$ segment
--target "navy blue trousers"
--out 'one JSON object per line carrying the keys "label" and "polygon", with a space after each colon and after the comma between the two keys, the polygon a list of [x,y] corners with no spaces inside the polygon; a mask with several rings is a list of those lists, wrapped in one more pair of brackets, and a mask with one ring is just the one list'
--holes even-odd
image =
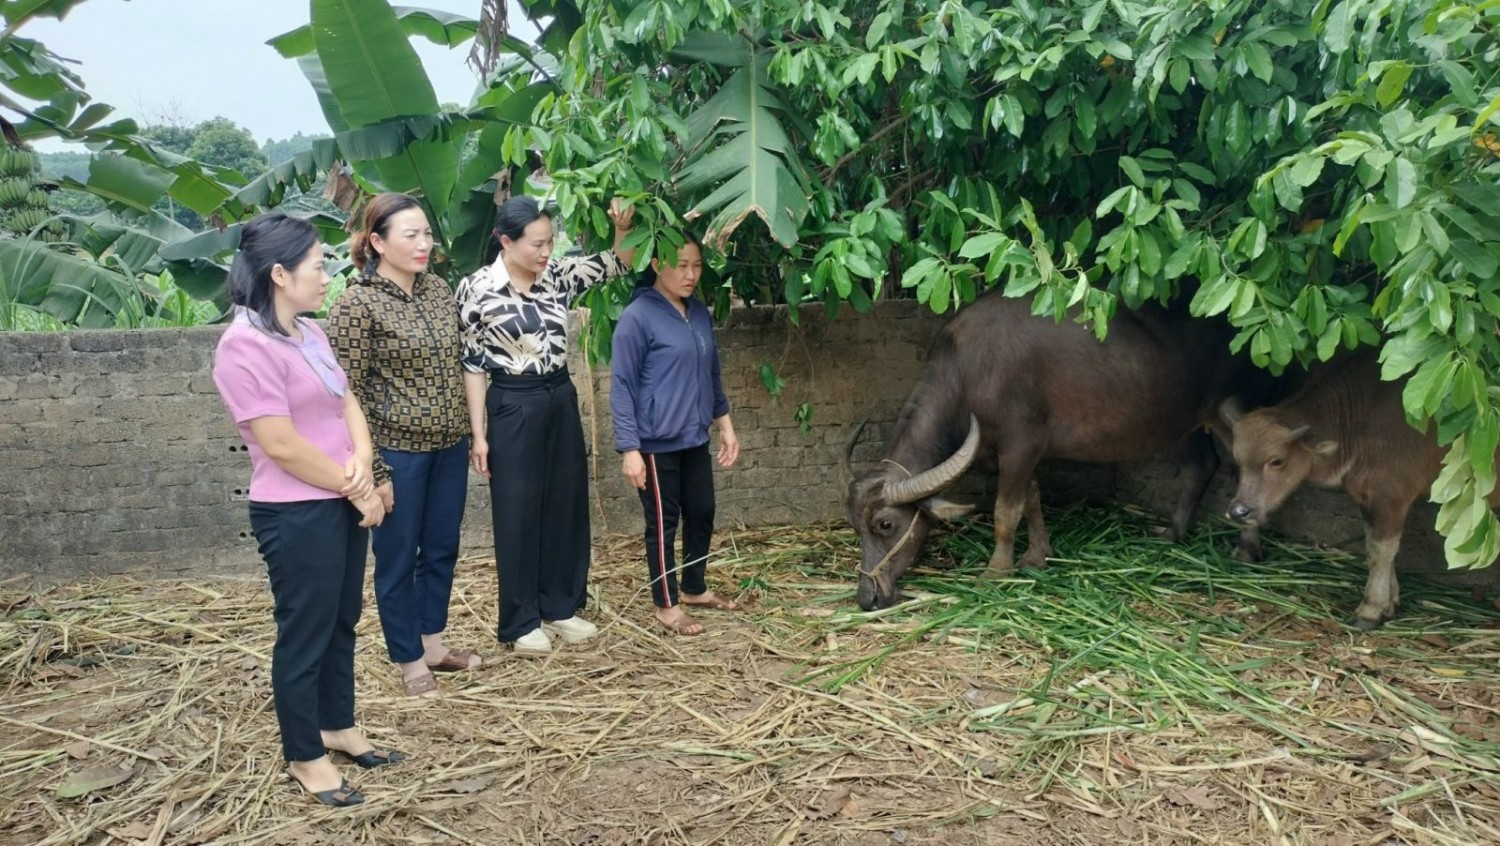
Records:
{"label": "navy blue trousers", "polygon": [[250,503],[250,522],[266,565],[273,598],[277,634],[272,656],[272,691],[286,761],[311,761],[326,754],[319,730],[336,731],[354,727],[354,669],[355,627],[360,616],[369,530],[359,527],[360,513],[344,498],[284,503]]}
{"label": "navy blue trousers", "polygon": [[375,563],[374,587],[379,615],[390,659],[396,663],[411,663],[423,658],[421,635],[438,634],[445,630],[460,539],[460,528],[466,502],[468,477],[468,438],[463,438],[455,445],[435,451],[415,452],[381,449],[382,459],[390,467],[396,506],[372,532]]}

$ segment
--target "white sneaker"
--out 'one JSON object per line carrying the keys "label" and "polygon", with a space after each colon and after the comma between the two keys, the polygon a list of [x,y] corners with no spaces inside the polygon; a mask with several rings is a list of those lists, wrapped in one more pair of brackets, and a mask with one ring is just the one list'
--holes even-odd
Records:
{"label": "white sneaker", "polygon": [[550,653],[552,645],[550,638],[542,629],[538,628],[531,631],[515,640],[511,645],[516,655],[521,656],[530,656],[534,657],[545,656]]}
{"label": "white sneaker", "polygon": [[586,641],[599,633],[598,627],[592,623],[576,616],[563,620],[543,622],[543,628],[556,634],[566,643],[580,643]]}

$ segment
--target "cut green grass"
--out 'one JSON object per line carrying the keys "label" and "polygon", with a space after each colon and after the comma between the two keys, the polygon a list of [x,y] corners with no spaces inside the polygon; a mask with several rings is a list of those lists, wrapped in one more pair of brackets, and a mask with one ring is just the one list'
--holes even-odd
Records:
{"label": "cut green grass", "polygon": [[[807,643],[834,633],[862,637],[859,647],[823,651],[803,663],[799,683],[835,692],[878,675],[893,657],[933,646],[1000,658],[1029,669],[1029,680],[1006,690],[1006,701],[977,709],[961,703],[927,720],[962,720],[969,731],[1022,735],[1023,751],[1049,758],[1048,747],[1098,733],[1187,728],[1201,737],[1225,719],[1254,724],[1304,752],[1328,753],[1328,728],[1346,727],[1318,688],[1338,684],[1340,696],[1375,696],[1353,680],[1431,653],[1411,650],[1410,640],[1439,631],[1452,638],[1493,636],[1476,630],[1500,616],[1456,591],[1407,579],[1401,617],[1369,636],[1342,624],[1362,594],[1364,563],[1347,554],[1272,544],[1268,562],[1248,565],[1229,556],[1236,532],[1228,526],[1208,526],[1180,545],[1152,536],[1147,518],[1117,509],[1079,507],[1052,515],[1048,523],[1058,556],[1046,570],[990,579],[982,574],[993,547],[991,527],[974,521],[932,538],[921,560],[952,560],[953,570],[914,569],[901,584],[908,601],[868,614],[853,607],[855,540],[846,529],[833,558],[848,560],[836,569],[801,570],[822,582],[815,596],[796,600],[825,608],[821,616],[793,616],[789,636]],[[1372,678],[1387,695],[1407,704],[1407,717],[1447,739],[1456,755],[1480,762],[1493,761],[1500,747],[1456,736],[1440,714],[1397,688]],[[1488,668],[1459,670],[1470,681],[1495,677],[1493,661]],[[1377,662],[1376,669],[1340,665],[1351,655]],[[786,576],[761,570],[766,585],[781,585]]]}

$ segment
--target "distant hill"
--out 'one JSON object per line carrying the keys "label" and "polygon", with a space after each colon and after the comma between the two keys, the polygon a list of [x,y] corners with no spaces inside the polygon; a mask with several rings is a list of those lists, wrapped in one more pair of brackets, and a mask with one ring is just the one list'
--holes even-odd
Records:
{"label": "distant hill", "polygon": [[261,144],[261,150],[266,157],[270,165],[277,165],[291,158],[296,154],[310,149],[315,141],[331,137],[325,134],[321,135],[305,135],[300,132],[295,135],[283,140],[269,139]]}

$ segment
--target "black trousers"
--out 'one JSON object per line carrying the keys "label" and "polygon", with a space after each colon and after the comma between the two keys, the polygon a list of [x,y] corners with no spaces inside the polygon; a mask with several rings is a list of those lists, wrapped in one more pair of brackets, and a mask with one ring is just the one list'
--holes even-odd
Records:
{"label": "black trousers", "polygon": [[271,668],[272,691],[286,761],[310,761],[326,754],[319,733],[354,727],[354,667],[355,627],[360,616],[369,532],[359,527],[360,513],[344,498],[284,503],[251,503],[249,509],[252,528],[267,566],[277,628]]}
{"label": "black trousers", "polygon": [[584,607],[591,551],[587,491],[587,464],[576,391],[565,369],[543,376],[516,376],[494,373],[486,400],[493,530],[499,590],[498,640],[511,642],[539,627],[542,621],[567,619]]}
{"label": "black trousers", "polygon": [[681,591],[695,595],[706,592],[706,567],[715,514],[715,502],[709,444],[675,452],[643,454],[647,471],[647,487],[639,492],[644,509],[646,555],[653,600],[658,607],[669,608],[679,603],[679,571],[674,558],[675,536],[680,522],[682,529],[683,563],[680,569]]}

